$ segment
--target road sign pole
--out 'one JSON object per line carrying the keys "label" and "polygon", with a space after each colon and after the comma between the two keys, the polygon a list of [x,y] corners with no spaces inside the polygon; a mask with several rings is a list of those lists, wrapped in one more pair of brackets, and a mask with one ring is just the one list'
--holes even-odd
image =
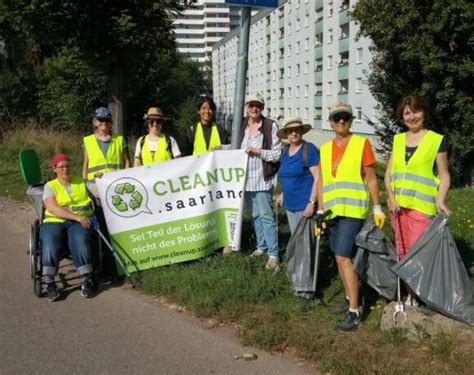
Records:
{"label": "road sign pole", "polygon": [[240,148],[241,132],[245,95],[245,86],[247,73],[250,25],[251,17],[251,7],[242,7],[241,12],[239,46],[236,74],[236,82],[234,100],[234,104],[232,128],[232,134],[231,145],[232,149],[236,149]]}

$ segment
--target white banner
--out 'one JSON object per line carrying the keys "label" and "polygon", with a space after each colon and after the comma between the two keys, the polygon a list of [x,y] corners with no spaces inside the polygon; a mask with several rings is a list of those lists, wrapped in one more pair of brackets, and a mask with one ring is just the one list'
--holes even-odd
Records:
{"label": "white banner", "polygon": [[112,243],[130,272],[183,261],[200,258],[219,248],[228,245],[235,249],[240,249],[240,244],[244,187],[248,155],[242,150],[226,150],[175,159],[162,163],[108,173],[96,181]]}

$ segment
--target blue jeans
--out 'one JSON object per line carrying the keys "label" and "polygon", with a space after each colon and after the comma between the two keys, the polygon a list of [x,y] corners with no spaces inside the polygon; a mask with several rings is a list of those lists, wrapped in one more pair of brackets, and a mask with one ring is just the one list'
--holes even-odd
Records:
{"label": "blue jeans", "polygon": [[300,221],[304,216],[304,209],[303,211],[299,211],[285,210],[287,216],[291,234],[293,234],[297,226]]}
{"label": "blue jeans", "polygon": [[268,251],[268,255],[271,256],[278,257],[278,244],[275,217],[273,211],[273,189],[266,191],[246,192],[245,195],[246,205],[251,209],[253,225],[256,235],[257,245],[257,249],[263,251]]}
{"label": "blue jeans", "polygon": [[74,263],[78,272],[82,275],[93,272],[91,253],[92,245],[92,230],[84,228],[80,223],[68,220],[62,223],[42,223],[40,230],[40,237],[42,241],[42,253],[43,275],[48,276],[55,276],[58,271],[62,245],[66,243],[67,236],[67,243],[72,255]]}

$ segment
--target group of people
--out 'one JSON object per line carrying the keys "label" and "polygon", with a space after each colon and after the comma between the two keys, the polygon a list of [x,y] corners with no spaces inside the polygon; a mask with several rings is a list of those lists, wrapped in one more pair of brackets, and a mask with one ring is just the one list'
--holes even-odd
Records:
{"label": "group of people", "polygon": [[[278,238],[274,209],[274,193],[279,175],[282,191],[277,201],[285,209],[292,234],[303,217],[323,216],[326,210],[330,210],[329,239],[346,296],[336,311],[346,315],[337,327],[340,332],[348,332],[357,329],[361,322],[359,307],[359,279],[352,267],[352,259],[355,254],[355,239],[370,213],[378,229],[384,226],[386,218],[380,204],[380,197],[375,168],[376,159],[369,140],[350,131],[354,117],[351,106],[340,101],[330,108],[328,120],[336,136],[319,149],[302,137],[313,127],[297,117],[285,118],[280,129],[275,121],[263,116],[265,103],[261,95],[251,95],[245,102],[247,115],[243,121],[240,146],[249,156],[245,189],[245,203],[251,213],[257,246],[250,256],[268,258],[265,267],[272,270],[279,268]],[[91,224],[89,218],[93,213],[88,191],[94,192],[94,181],[105,173],[132,166],[124,137],[112,133],[112,119],[110,111],[103,106],[96,110],[93,122],[94,133],[84,138],[83,179],[72,176],[69,156],[58,154],[50,161],[57,178],[46,184],[43,197],[46,213],[41,232],[43,243],[43,269],[49,301],[55,300],[60,296],[54,280],[58,268],[60,240],[67,232],[72,255],[79,272],[84,276],[82,295],[92,297],[96,287],[92,274],[91,249]],[[441,135],[426,129],[429,110],[427,101],[421,96],[408,96],[401,101],[397,109],[398,118],[407,131],[395,135],[392,153],[387,165],[385,180],[391,221],[397,240],[397,250],[402,258],[426,228],[437,213],[451,214],[445,202],[450,185],[446,143]],[[133,167],[162,162],[182,156],[176,140],[161,130],[166,119],[159,107],[150,107],[144,117],[148,134],[138,139],[135,151]],[[219,149],[227,142],[227,135],[224,129],[215,122],[216,105],[211,98],[203,98],[198,107],[198,122],[187,130],[187,137],[195,155]],[[416,302],[412,292],[408,291],[409,302]]]}

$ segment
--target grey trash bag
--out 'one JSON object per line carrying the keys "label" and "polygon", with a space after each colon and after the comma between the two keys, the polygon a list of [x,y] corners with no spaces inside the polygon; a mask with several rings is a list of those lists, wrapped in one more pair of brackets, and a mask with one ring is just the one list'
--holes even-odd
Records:
{"label": "grey trash bag", "polygon": [[406,256],[392,268],[400,277],[428,307],[445,315],[473,326],[474,322],[474,298],[469,277],[460,256],[453,238],[447,226],[448,218],[444,215],[438,215],[412,247]]}
{"label": "grey trash bag", "polygon": [[312,298],[315,292],[313,288],[314,258],[315,254],[316,238],[314,232],[314,220],[303,217],[298,224],[288,243],[286,255],[287,259],[287,271],[295,294],[304,298]]}
{"label": "grey trash bag", "polygon": [[384,232],[376,227],[372,217],[369,217],[365,222],[363,227],[357,236],[355,241],[358,248],[357,253],[353,261],[353,270],[360,275],[358,276],[385,298],[391,300],[395,300],[397,289],[397,276],[391,269],[397,262],[396,250],[393,244],[386,236]]}

